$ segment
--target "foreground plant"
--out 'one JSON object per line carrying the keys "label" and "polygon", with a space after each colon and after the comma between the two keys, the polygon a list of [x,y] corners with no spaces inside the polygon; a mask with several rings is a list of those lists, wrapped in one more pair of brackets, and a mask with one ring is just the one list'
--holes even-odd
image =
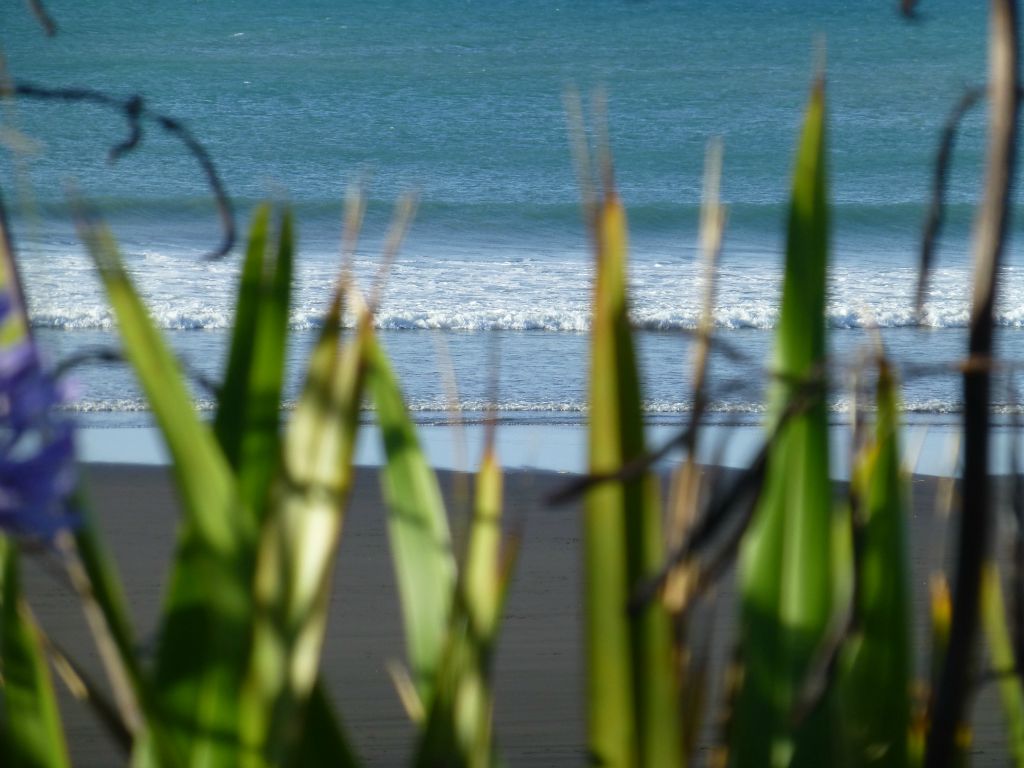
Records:
{"label": "foreground plant", "polygon": [[[40,367],[30,340],[7,346],[0,358],[0,388],[9,427],[0,461],[0,525],[47,541],[73,523],[81,523],[73,542],[65,538],[61,553],[84,602],[119,705],[107,703],[96,689],[90,699],[137,766],[354,765],[357,761],[318,677],[333,568],[354,473],[353,456],[363,396],[374,397],[385,441],[384,483],[422,737],[421,763],[487,766],[493,758],[490,668],[508,570],[500,565],[500,469],[490,452],[481,473],[478,505],[462,579],[449,541],[447,517],[433,472],[425,462],[393,375],[372,328],[372,311],[345,276],[340,279],[309,363],[305,386],[288,425],[280,417],[294,246],[290,213],[284,212],[272,237],[270,208],[262,206],[253,217],[227,368],[213,428],[199,420],[181,370],[130,281],[109,231],[82,212],[79,225],[117,318],[126,357],[135,370],[168,448],[182,513],[155,661],[149,666],[138,657],[118,578],[89,514],[71,515],[74,466],[70,427],[52,411],[60,391]],[[0,539],[1,589],[0,653],[5,707],[0,712],[0,749],[5,765],[62,766],[68,763],[45,655],[55,652],[38,630],[20,595],[15,546]],[[343,335],[341,317],[350,299],[357,319],[356,330]]]}

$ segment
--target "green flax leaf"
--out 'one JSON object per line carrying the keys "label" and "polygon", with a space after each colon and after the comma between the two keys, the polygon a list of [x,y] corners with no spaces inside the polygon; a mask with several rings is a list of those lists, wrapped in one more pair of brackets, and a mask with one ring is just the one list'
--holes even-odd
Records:
{"label": "green flax leaf", "polygon": [[281,218],[277,248],[271,252],[268,240],[269,207],[263,204],[255,213],[242,274],[227,370],[219,398],[215,432],[227,458],[236,473],[243,504],[259,518],[263,516],[270,486],[279,462],[279,418],[285,365],[294,246],[292,215],[287,209]]}
{"label": "green flax leaf", "polygon": [[484,768],[492,764],[494,753],[492,733],[493,719],[492,660],[507,584],[501,565],[502,473],[493,452],[487,449],[477,475],[475,502],[466,555],[442,663],[438,671],[433,700],[421,733],[415,764],[424,767],[442,765]]}
{"label": "green flax leaf", "polygon": [[[676,674],[673,670],[668,615],[659,600],[651,603],[632,619],[625,610],[631,589],[657,572],[664,555],[656,478],[648,474],[628,481],[602,483],[586,494],[584,536],[589,749],[591,760],[600,765],[678,766],[682,761]],[[591,473],[615,472],[644,453],[644,434],[639,381],[629,322],[626,283],[627,233],[625,212],[613,189],[597,211],[597,267],[591,344],[589,452]]]}
{"label": "green flax leaf", "polygon": [[1006,736],[1010,762],[1016,768],[1024,767],[1024,689],[1022,685],[1020,671],[1015,669],[1015,660],[1010,632],[1007,625],[1005,601],[1003,597],[999,571],[995,563],[990,561],[985,566],[982,576],[981,612],[984,633],[987,641],[993,671],[998,677],[998,687],[1006,724]]}
{"label": "green flax leaf", "polygon": [[877,766],[881,768],[903,768],[909,764],[908,743],[911,718],[911,681],[912,673],[909,584],[906,558],[905,489],[900,470],[896,384],[885,360],[880,363],[877,393],[877,421],[873,438],[865,448],[854,479],[855,498],[860,499],[860,538],[855,612],[857,629],[844,648],[840,683],[846,750],[850,764]]}
{"label": "green flax leaf", "polygon": [[[347,498],[353,479],[353,458],[363,386],[362,351],[371,330],[363,323],[355,340],[340,346],[341,294],[336,297],[310,361],[306,382],[285,437],[283,469],[262,531],[255,578],[257,604],[251,668],[243,692],[242,712],[250,765],[283,765],[300,744],[300,728],[316,681],[329,604],[330,581],[341,532]],[[312,702],[311,721],[314,726],[331,717],[320,695]]]}
{"label": "green flax leaf", "polygon": [[123,347],[148,399],[171,456],[173,474],[183,511],[161,629],[149,711],[185,762],[209,766],[238,765],[238,698],[248,655],[252,606],[251,584],[255,534],[252,514],[243,509],[231,470],[210,429],[199,420],[178,365],[132,285],[110,233],[99,225],[84,223],[82,232],[118,321]]}
{"label": "green flax leaf", "polygon": [[0,650],[0,762],[7,768],[65,768],[70,765],[50,673],[37,629],[20,590],[17,548],[7,537],[0,534]]}
{"label": "green flax leaf", "polygon": [[822,644],[832,614],[835,586],[830,559],[833,509],[829,479],[827,413],[821,387],[813,388],[814,378],[821,378],[826,352],[824,309],[825,305],[828,220],[826,192],[824,82],[820,79],[813,86],[797,157],[790,208],[782,305],[776,340],[775,371],[778,377],[770,396],[772,418],[778,419],[793,400],[805,399],[805,406],[784,424],[771,448],[765,483],[755,514],[741,545],[739,575],[744,676],[736,703],[730,749],[733,766],[821,765],[829,762],[831,710],[829,697],[798,726],[793,721],[794,705],[817,648]]}
{"label": "green flax leaf", "polygon": [[424,707],[428,712],[449,626],[456,576],[456,568],[445,509],[435,474],[426,461],[389,362],[375,336],[371,334],[364,349],[366,360],[367,389],[375,405],[386,457],[381,473],[384,496],[388,507],[388,529],[403,618],[408,657],[413,682]]}

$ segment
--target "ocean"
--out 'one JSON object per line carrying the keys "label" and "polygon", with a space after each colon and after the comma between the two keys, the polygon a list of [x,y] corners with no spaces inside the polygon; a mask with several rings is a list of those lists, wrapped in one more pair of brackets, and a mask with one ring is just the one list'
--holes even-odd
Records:
{"label": "ocean", "polygon": [[[786,203],[794,148],[817,50],[827,49],[830,172],[833,227],[828,317],[833,363],[830,405],[838,422],[850,408],[849,382],[874,342],[874,326],[903,375],[903,406],[909,420],[954,424],[961,406],[960,383],[951,369],[965,353],[969,303],[971,218],[980,193],[985,107],[968,116],[959,135],[949,189],[949,215],[922,322],[912,312],[918,249],[940,129],[965,87],[983,82],[987,17],[983,5],[925,0],[916,22],[900,18],[894,2],[628,0],[390,0],[375,3],[199,1],[137,4],[49,2],[61,31],[47,40],[21,2],[0,5],[0,41],[9,78],[40,85],[89,87],[119,95],[142,94],[148,106],[182,120],[208,148],[235,206],[242,234],[254,204],[265,199],[291,202],[298,220],[299,252],[287,399],[292,401],[338,270],[342,202],[347,186],[365,180],[369,207],[355,266],[364,285],[373,279],[394,202],[408,190],[418,195],[417,218],[387,282],[377,323],[417,421],[483,420],[492,404],[505,423],[584,424],[592,263],[567,136],[563,92],[604,90],[618,186],[630,213],[632,306],[650,420],[664,425],[684,421],[692,408],[689,337],[699,315],[703,283],[696,245],[704,149],[710,137],[721,136],[726,150],[722,187],[728,218],[715,313],[716,334],[735,354],[715,354],[710,368],[710,421],[751,425],[763,420],[763,389],[778,311]],[[215,263],[202,258],[221,238],[215,209],[196,163],[176,141],[150,126],[138,148],[112,165],[106,155],[128,132],[117,113],[91,106],[22,100],[0,105],[0,187],[10,211],[36,334],[56,362],[118,344],[112,318],[69,217],[70,185],[104,213],[160,326],[195,376],[198,407],[211,411],[214,397],[199,381],[220,378],[240,261],[239,250]],[[130,372],[115,362],[76,366],[77,409],[85,426],[144,426],[151,419]],[[1003,358],[1024,361],[1024,261],[1012,247],[1000,278],[998,347]],[[996,411],[1005,420],[1019,412],[1018,395],[1004,378],[997,380]]]}

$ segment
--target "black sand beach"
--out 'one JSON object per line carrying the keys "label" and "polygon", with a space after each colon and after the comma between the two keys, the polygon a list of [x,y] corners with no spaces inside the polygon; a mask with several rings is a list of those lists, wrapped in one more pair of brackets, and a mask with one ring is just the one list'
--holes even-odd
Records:
{"label": "black sand beach", "polygon": [[[506,514],[509,524],[520,526],[524,536],[497,656],[496,711],[498,742],[509,765],[580,765],[585,764],[583,706],[579,508],[545,508],[539,499],[566,482],[566,475],[516,470],[506,475]],[[385,667],[389,661],[403,659],[402,635],[376,471],[361,469],[343,534],[322,668],[328,687],[359,753],[367,766],[407,765],[414,737]],[[119,465],[92,465],[87,468],[91,496],[108,543],[116,556],[142,645],[151,644],[173,538],[175,503],[166,468]],[[98,678],[100,673],[78,604],[61,583],[31,557],[27,577],[30,601],[46,631]],[[913,513],[910,525],[912,578],[919,649],[927,613],[927,576],[942,562],[943,528],[934,515],[937,479],[915,476],[913,483]],[[122,763],[113,746],[89,711],[64,695],[63,707],[74,766],[99,768]],[[988,685],[976,705],[974,765],[1003,765],[1002,724],[993,686]],[[730,585],[721,590],[714,645],[719,665],[728,654],[736,632]],[[440,473],[457,537],[469,488],[466,475]],[[922,670],[928,661],[919,650],[917,663]]]}

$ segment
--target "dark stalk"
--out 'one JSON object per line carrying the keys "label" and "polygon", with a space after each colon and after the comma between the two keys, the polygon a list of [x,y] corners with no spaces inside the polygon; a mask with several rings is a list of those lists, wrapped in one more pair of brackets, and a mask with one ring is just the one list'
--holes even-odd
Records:
{"label": "dark stalk", "polygon": [[56,22],[46,7],[42,0],[26,0],[30,10],[43,30],[45,35],[49,37],[55,36],[57,32],[57,26]]}
{"label": "dark stalk", "polygon": [[[989,447],[990,371],[985,366],[964,371],[964,423],[965,445],[963,491],[950,636],[935,700],[926,745],[925,768],[945,768],[955,760],[955,736],[964,723],[965,705],[974,666],[979,613],[981,571],[985,559],[991,525],[991,503],[988,477]],[[1008,225],[1017,136],[1018,76],[1017,3],[1013,0],[991,0],[989,66],[990,106],[986,175],[982,204],[977,217],[974,252],[975,280],[969,340],[970,360],[991,358],[994,332],[993,317],[998,275]]]}
{"label": "dark stalk", "polygon": [[1011,374],[1009,380],[1009,402],[1012,407],[1011,414],[1011,510],[1014,521],[1014,533],[1012,541],[1012,600],[1011,629],[1015,663],[1018,669],[1024,669],[1024,477],[1020,452],[1021,421],[1016,407],[1018,403],[1015,379]]}
{"label": "dark stalk", "polygon": [[936,157],[931,194],[931,199],[923,233],[920,254],[919,277],[914,305],[919,319],[922,312],[929,275],[933,264],[937,241],[945,220],[945,199],[948,182],[948,176],[958,128],[964,115],[985,96],[985,89],[981,87],[972,87],[965,91],[948,117],[942,131],[939,150]]}
{"label": "dark stalk", "polygon": [[135,95],[125,98],[118,98],[97,90],[77,87],[53,88],[22,82],[18,83],[6,83],[0,86],[0,96],[28,98],[46,101],[57,101],[71,103],[91,103],[121,112],[127,123],[128,135],[110,149],[108,157],[111,163],[140,145],[143,135],[143,123],[148,121],[157,125],[164,131],[181,141],[199,165],[212,192],[222,227],[222,237],[220,245],[205,258],[216,259],[225,256],[232,248],[236,240],[236,230],[233,207],[211,157],[202,143],[178,119],[148,109],[141,96]]}

